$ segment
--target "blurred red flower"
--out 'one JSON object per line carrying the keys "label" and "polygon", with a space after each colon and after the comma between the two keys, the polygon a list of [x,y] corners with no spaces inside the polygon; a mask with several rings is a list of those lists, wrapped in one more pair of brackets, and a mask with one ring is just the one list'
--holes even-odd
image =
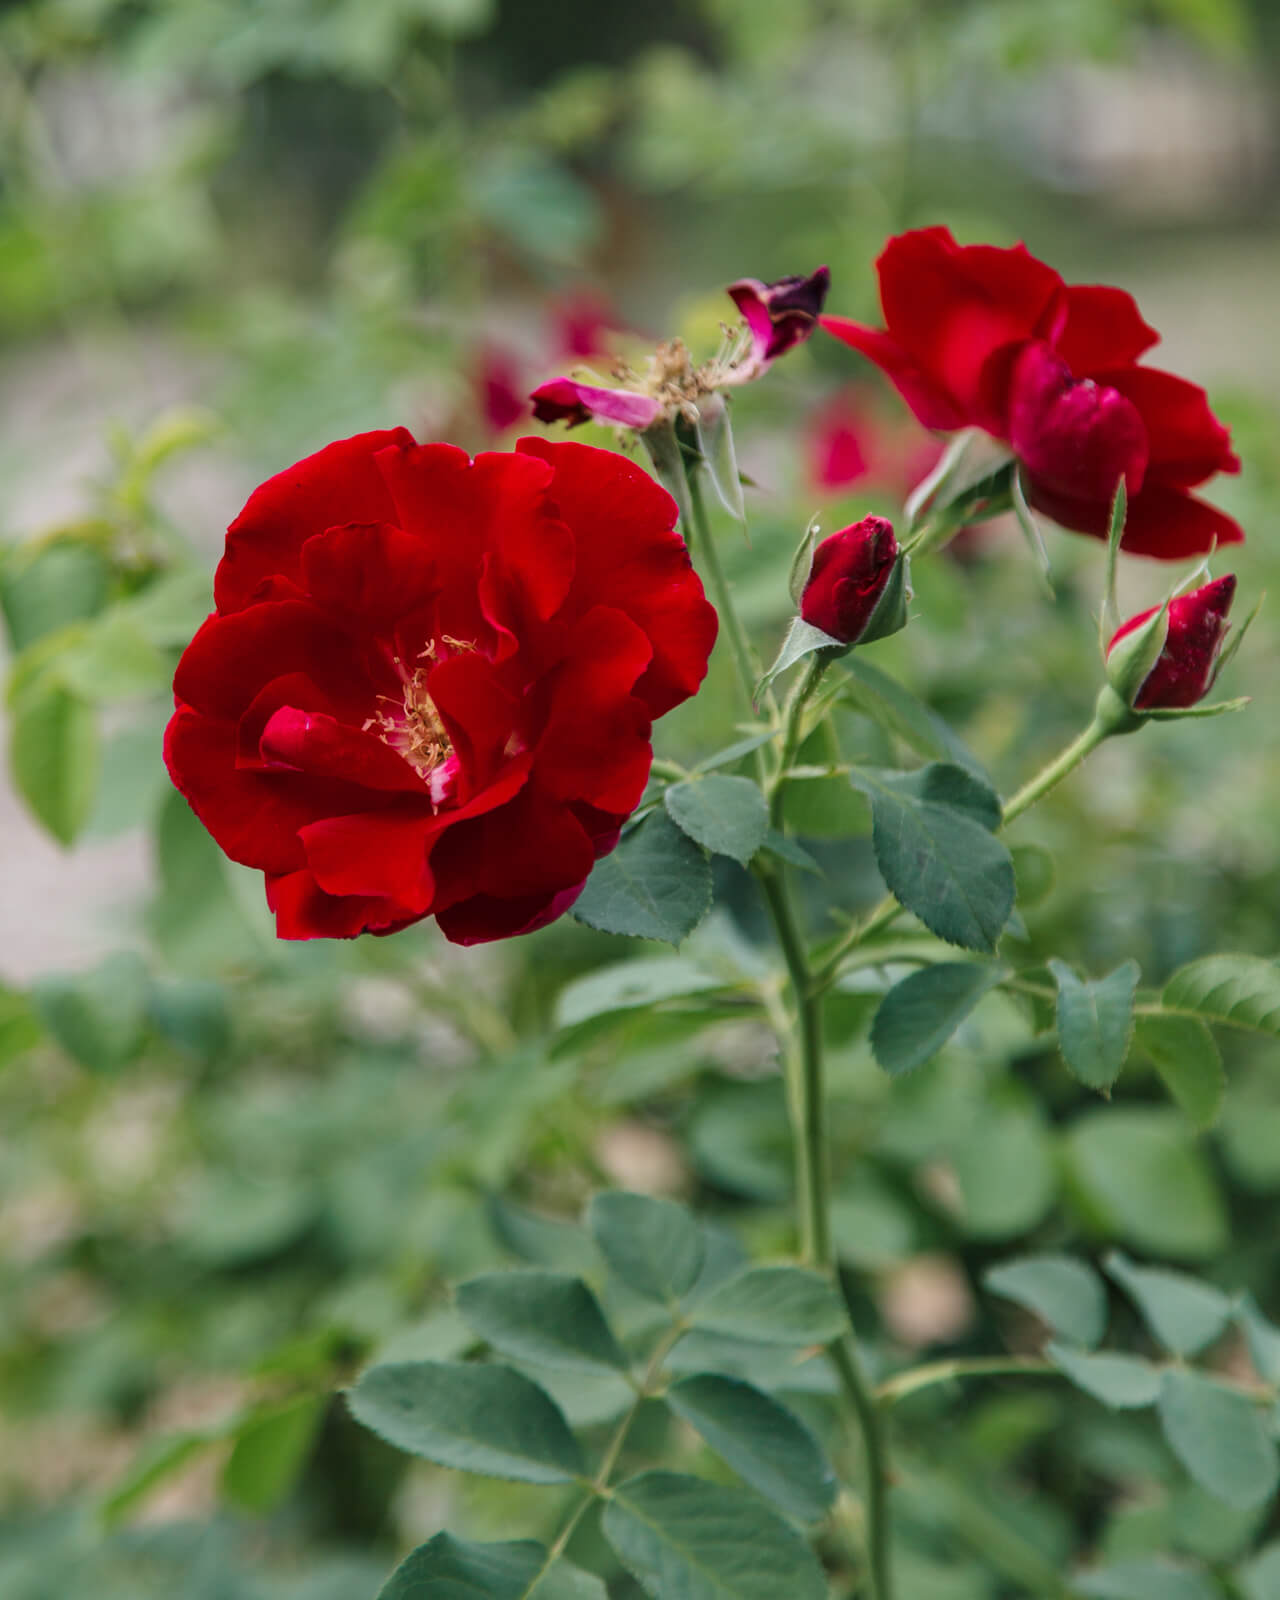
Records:
{"label": "blurred red flower", "polygon": [[467,454],[447,444],[417,445],[403,428],[338,441],[261,485],[231,527],[215,579],[215,609],[181,657],[164,751],[171,777],[215,839],[232,859],[263,871],[279,934],[288,938],[385,933],[433,913],[448,938],[466,944],[517,934],[549,923],[575,901],[596,859],[612,849],[649,776],[651,721],[693,694],[703,678],[717,623],[675,528],[676,503],[637,466],[611,451],[526,438],[514,453]]}
{"label": "blurred red flower", "polygon": [[1213,416],[1202,388],[1137,362],[1158,339],[1126,291],[1099,285],[1070,285],[1023,247],[958,246],[948,229],[934,226],[891,238],[877,262],[884,330],[829,315],[820,319],[827,331],[867,356],[889,377],[924,426],[942,431],[978,426],[1009,445],[1023,463],[1030,502],[1067,529],[1104,537],[1114,494],[1122,477],[1129,493],[1124,549],[1163,559],[1181,559],[1244,538],[1238,523],[1188,492],[1217,473],[1239,471],[1226,428]]}

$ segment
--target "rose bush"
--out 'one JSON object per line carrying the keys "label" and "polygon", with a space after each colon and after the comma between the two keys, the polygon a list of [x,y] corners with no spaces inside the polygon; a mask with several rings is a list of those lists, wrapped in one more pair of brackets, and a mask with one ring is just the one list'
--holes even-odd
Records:
{"label": "rose bush", "polygon": [[260,486],[230,529],[215,580],[215,608],[180,660],[165,751],[169,772],[204,825],[232,859],[262,871],[280,935],[291,939],[391,931],[432,913],[456,943],[488,941],[541,927],[571,906],[597,858],[612,849],[649,776],[651,722],[694,692],[704,675],[717,624],[677,531],[675,502],[638,467],[613,452],[528,438],[512,453],[467,454],[447,444],[420,445],[402,428],[334,443]]}
{"label": "rose bush", "polygon": [[1130,552],[1173,561],[1243,540],[1237,522],[1188,492],[1218,473],[1239,471],[1227,429],[1214,418],[1202,388],[1138,361],[1159,337],[1142,318],[1131,295],[1103,285],[1070,285],[1023,247],[959,246],[946,227],[929,227],[892,238],[876,262],[886,327],[878,330],[835,315],[820,318],[826,330],[873,361],[890,378],[923,425],[943,432],[977,426],[1009,446],[1022,464],[1029,502],[1067,529],[1102,537],[1107,531],[1111,503],[1122,477],[1129,495],[1123,547]]}

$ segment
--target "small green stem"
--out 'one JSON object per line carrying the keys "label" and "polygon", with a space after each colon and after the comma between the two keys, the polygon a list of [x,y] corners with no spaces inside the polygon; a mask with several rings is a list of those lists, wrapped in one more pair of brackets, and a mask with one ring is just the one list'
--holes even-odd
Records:
{"label": "small green stem", "polygon": [[878,1385],[875,1392],[877,1399],[883,1404],[894,1404],[910,1395],[930,1387],[969,1377],[1012,1375],[1050,1375],[1060,1377],[1062,1372],[1049,1362],[1040,1358],[1009,1356],[962,1358],[933,1362],[896,1374]]}
{"label": "small green stem", "polygon": [[522,1593],[520,1600],[526,1600],[564,1552],[577,1526],[594,1500],[608,1494],[609,1483],[631,1428],[642,1405],[655,1392],[657,1379],[663,1362],[675,1343],[687,1329],[687,1323],[678,1320],[654,1348],[643,1379],[638,1387],[635,1399],[622,1418],[604,1451],[597,1473],[573,1508],[547,1552],[544,1561]]}
{"label": "small green stem", "polygon": [[827,664],[819,653],[811,657],[804,673],[789,697],[784,714],[784,735],[781,756],[769,793],[770,823],[776,830],[782,827],[782,809],[785,787],[801,742],[804,709],[820,681]]}
{"label": "small green stem", "polygon": [[1110,730],[1104,727],[1095,719],[1079,736],[1016,792],[1004,806],[1002,821],[1007,824],[1028,809],[1073,771],[1109,734]]}

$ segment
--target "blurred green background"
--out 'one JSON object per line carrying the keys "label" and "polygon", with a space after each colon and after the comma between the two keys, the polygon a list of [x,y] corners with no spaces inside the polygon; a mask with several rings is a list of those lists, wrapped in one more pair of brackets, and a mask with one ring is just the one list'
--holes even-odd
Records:
{"label": "blurred green background", "polygon": [[[1204,384],[1234,430],[1245,473],[1211,490],[1251,540],[1234,559],[1245,604],[1280,577],[1273,530],[1280,477],[1279,13],[1269,0],[655,0],[644,6],[490,0],[45,0],[0,11],[0,601],[8,631],[10,772],[0,820],[0,1592],[9,1600],[167,1596],[308,1600],[372,1594],[398,1552],[447,1522],[496,1537],[545,1532],[546,1506],[407,1463],[356,1430],[327,1395],[373,1351],[453,1352],[446,1281],[493,1263],[555,1256],[533,1212],[569,1217],[602,1182],[689,1197],[759,1251],[790,1247],[784,1113],[771,1038],[751,1007],[557,1030],[561,985],[636,948],[565,921],[518,945],[458,952],[426,928],[341,948],[275,944],[257,876],[227,865],[168,787],[158,757],[173,661],[205,611],[221,532],[256,482],[337,436],[396,423],[476,449],[518,437],[510,399],[596,350],[595,369],[674,332],[709,354],[735,278],[832,268],[831,311],[875,317],[874,258],[889,232],[942,220],[966,240],[1025,241],[1070,279],[1122,283],[1166,338],[1152,359]],[[882,1358],[1024,1346],[1029,1333],[977,1287],[987,1264],[1025,1248],[1124,1248],[1188,1265],[1280,1312],[1280,1078],[1272,1047],[1233,1043],[1222,1118],[1202,1133],[1138,1064],[1103,1108],[1036,1041],[1035,1018],[993,996],[939,1061],[889,1091],[866,1051],[867,995],[833,1001],[840,1239],[868,1339]],[[1119,740],[1016,833],[1066,863],[1023,895],[1030,945],[1097,972],[1135,955],[1148,982],[1215,948],[1275,954],[1280,760],[1269,700],[1278,636],[1265,612],[1225,691],[1257,696],[1248,714]],[[988,1600],[1027,1593],[1081,1556],[1190,1551],[1258,1600],[1278,1594],[1239,1561],[1267,1515],[1230,1513],[1187,1486],[1150,1427],[1044,1383],[918,1401],[903,1411],[902,1582],[909,1600]],[[873,657],[953,721],[1008,790],[1080,725],[1095,694],[1099,547],[1051,531],[1056,593],[1047,599],[1014,531],[995,527],[917,571],[916,622]],[[723,554],[765,652],[786,620],[785,560],[815,510],[832,529],[872,508],[894,514],[929,444],[883,384],[846,349],[818,337],[737,404],[738,455],[754,482],[750,544],[726,526]],[[810,891],[814,931],[877,895],[864,814],[845,788],[799,784],[792,819],[828,872]],[[746,877],[719,864],[719,904],[695,954],[750,987],[763,934]],[[689,761],[730,738],[732,683],[719,658],[705,692],[658,729],[658,752]],[[850,713],[838,730],[848,757],[906,754]],[[1157,599],[1168,574],[1130,562],[1122,594],[1132,606]]]}

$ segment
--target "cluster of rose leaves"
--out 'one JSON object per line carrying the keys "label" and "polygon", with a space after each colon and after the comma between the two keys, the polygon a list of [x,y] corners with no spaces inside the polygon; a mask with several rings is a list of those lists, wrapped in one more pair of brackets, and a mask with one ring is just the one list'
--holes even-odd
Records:
{"label": "cluster of rose leaves", "polygon": [[[650,776],[652,721],[695,693],[704,677],[718,624],[688,557],[672,497],[624,454],[536,437],[474,459],[448,444],[419,445],[402,427],[335,442],[261,485],[231,526],[215,579],[215,609],[181,657],[164,753],[171,777],[225,853],[265,874],[267,899],[285,939],[389,933],[430,914],[460,944],[508,937],[543,926],[573,906],[596,860],[613,849]],[[559,377],[532,393],[537,418],[574,424],[592,417],[638,431],[667,427],[717,390],[752,380],[820,326],[876,363],[929,430],[980,428],[1013,454],[1031,503],[1065,528],[1104,538],[1119,484],[1128,494],[1123,549],[1178,561],[1243,539],[1239,525],[1189,491],[1239,464],[1201,388],[1138,361],[1157,338],[1124,290],[1069,284],[1021,247],[959,246],[943,227],[892,238],[877,262],[884,329],[822,314],[828,273],[730,286],[746,328],[725,357],[675,383],[669,358],[614,386]],[[871,517],[819,544],[800,605],[803,620],[848,646],[863,634],[900,554],[891,524]],[[1160,656],[1127,697],[1141,711],[1194,705],[1209,685],[1235,583],[1229,576],[1170,602]],[[1150,611],[1122,625],[1112,644],[1157,614]]]}

